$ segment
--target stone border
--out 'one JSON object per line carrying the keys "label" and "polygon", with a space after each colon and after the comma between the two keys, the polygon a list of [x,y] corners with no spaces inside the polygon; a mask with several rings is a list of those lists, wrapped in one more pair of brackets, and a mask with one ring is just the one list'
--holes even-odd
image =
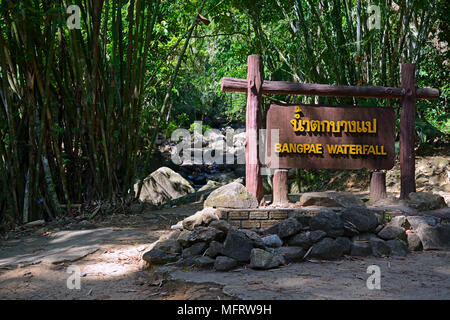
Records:
{"label": "stone border", "polygon": [[[311,207],[299,208],[265,208],[243,209],[217,208],[220,212],[221,216],[221,220],[227,221],[232,226],[241,229],[266,229],[283,220],[292,217],[297,214],[302,214],[306,216],[314,216],[321,210],[325,208],[312,206]],[[327,209],[337,210],[341,210],[341,208],[328,207]]]}

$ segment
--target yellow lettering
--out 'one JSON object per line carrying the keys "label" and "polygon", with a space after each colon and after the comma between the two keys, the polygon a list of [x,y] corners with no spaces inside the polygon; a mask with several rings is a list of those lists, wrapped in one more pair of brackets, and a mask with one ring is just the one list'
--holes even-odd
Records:
{"label": "yellow lettering", "polygon": [[327,145],[327,147],[329,154],[335,154],[336,152],[336,147],[338,146],[334,145]]}
{"label": "yellow lettering", "polygon": [[275,152],[277,153],[281,152],[280,151],[281,144],[280,143],[276,143],[274,147],[275,147]]}

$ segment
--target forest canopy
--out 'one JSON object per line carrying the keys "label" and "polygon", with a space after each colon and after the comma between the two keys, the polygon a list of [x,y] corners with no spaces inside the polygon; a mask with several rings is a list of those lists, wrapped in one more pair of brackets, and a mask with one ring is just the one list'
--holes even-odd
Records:
{"label": "forest canopy", "polygon": [[[15,225],[43,217],[51,218],[63,212],[61,207],[94,199],[122,199],[133,196],[133,183],[149,174],[158,132],[168,135],[176,128],[192,128],[193,121],[200,120],[209,127],[245,118],[246,95],[220,92],[221,77],[246,78],[247,55],[262,54],[265,79],[322,84],[400,86],[400,64],[416,63],[417,87],[440,88],[439,100],[416,102],[416,130],[418,143],[426,143],[450,132],[450,120],[447,102],[449,95],[448,1],[402,0],[397,1],[303,0],[221,0],[168,1],[164,0],[75,0],[71,1],[29,0],[21,1],[1,0],[0,10],[0,224]],[[380,99],[346,99],[275,95],[263,99],[295,103],[316,103],[393,106],[399,119],[398,100]]]}

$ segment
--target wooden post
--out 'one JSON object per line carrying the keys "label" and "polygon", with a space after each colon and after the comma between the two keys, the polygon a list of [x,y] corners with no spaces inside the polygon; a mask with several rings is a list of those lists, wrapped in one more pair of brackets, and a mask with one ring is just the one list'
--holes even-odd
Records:
{"label": "wooden post", "polygon": [[246,172],[246,187],[257,199],[260,204],[264,197],[263,190],[258,148],[259,144],[258,139],[259,130],[261,127],[261,115],[262,93],[263,76],[262,57],[259,55],[248,55],[247,92],[246,125],[246,143],[245,150]]}
{"label": "wooden post", "polygon": [[401,181],[401,186],[400,199],[406,199],[411,192],[415,192],[415,157],[414,153],[415,135],[414,125],[415,117],[415,101],[416,97],[415,86],[415,64],[407,63],[409,64],[403,64],[401,70],[401,87],[405,89],[405,94],[401,100],[400,138],[400,159]]}
{"label": "wooden post", "polygon": [[380,172],[373,172],[371,176],[370,187],[370,202],[374,202],[378,200],[383,199],[387,197],[386,190],[386,176],[384,172],[378,171]]}
{"label": "wooden post", "polygon": [[273,180],[273,199],[272,203],[275,204],[287,204],[288,202],[288,170],[286,169],[276,169],[274,173]]}

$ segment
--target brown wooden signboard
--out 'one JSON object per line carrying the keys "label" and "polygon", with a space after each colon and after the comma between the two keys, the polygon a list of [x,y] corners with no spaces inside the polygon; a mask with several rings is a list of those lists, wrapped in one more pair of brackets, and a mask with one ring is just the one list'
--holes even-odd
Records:
{"label": "brown wooden signboard", "polygon": [[[288,106],[270,105],[267,115],[267,166],[273,168],[331,169],[390,169],[394,166],[395,150],[394,144],[395,126],[395,116],[392,108],[382,107],[356,107],[313,105],[292,105]],[[271,134],[271,129],[279,129],[278,142]]]}

